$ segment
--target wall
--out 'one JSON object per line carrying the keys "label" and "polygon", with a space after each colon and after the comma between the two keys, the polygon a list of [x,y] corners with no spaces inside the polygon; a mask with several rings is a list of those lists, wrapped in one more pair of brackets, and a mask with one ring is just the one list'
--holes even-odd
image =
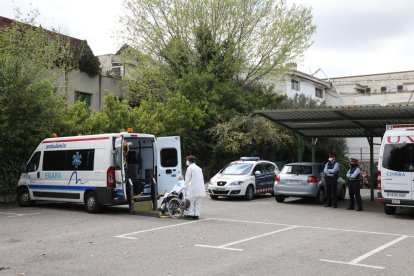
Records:
{"label": "wall", "polygon": [[[327,104],[332,106],[355,105],[379,105],[384,106],[388,104],[406,104],[410,102],[414,102],[413,94],[414,88],[414,71],[407,71],[405,72],[399,72],[379,74],[355,76],[344,77],[331,79],[333,83],[342,97],[342,100],[334,90],[329,91],[326,96],[326,100]],[[370,92],[364,92],[355,88],[365,88],[370,88]],[[397,85],[402,85],[403,89],[399,91],[397,89]],[[383,92],[381,91],[381,87],[386,87],[387,91]]]}
{"label": "wall", "polygon": [[64,83],[65,76],[61,76],[58,81],[58,90],[63,93],[66,93],[67,102],[70,106],[70,104],[74,104],[75,100],[75,95],[76,91],[91,94],[91,105],[95,110],[99,110],[103,105],[103,99],[107,92],[110,92],[120,99],[125,99],[125,94],[123,91],[123,84],[121,80],[112,78],[107,76],[90,76],[84,72],[76,71],[70,71],[67,76],[68,83],[67,90],[67,94]]}
{"label": "wall", "polygon": [[[320,98],[315,96],[315,88],[319,88],[323,91],[325,90],[323,86],[319,84],[303,78],[294,74],[286,74],[282,79],[284,86],[284,90],[288,97],[292,98],[297,94],[302,94],[314,100],[321,102],[325,99],[324,98]],[[291,81],[292,79],[297,80],[299,83],[299,91],[291,89]],[[324,91],[322,95],[325,95]]]}

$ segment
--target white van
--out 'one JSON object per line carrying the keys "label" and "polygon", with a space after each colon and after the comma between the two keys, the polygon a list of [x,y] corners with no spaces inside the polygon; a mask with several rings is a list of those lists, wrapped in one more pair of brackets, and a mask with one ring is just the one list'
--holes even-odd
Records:
{"label": "white van", "polygon": [[382,141],[378,163],[378,198],[384,205],[384,210],[386,214],[393,215],[396,211],[396,207],[414,207],[414,125],[388,125]]}
{"label": "white van", "polygon": [[130,204],[132,196],[141,194],[141,200],[153,200],[154,210],[156,206],[156,196],[172,189],[177,180],[177,175],[181,173],[181,160],[180,137],[156,137],[150,134],[132,133],[118,133],[65,137],[44,139],[38,146],[27,163],[22,167],[23,171],[18,184],[17,201],[20,206],[29,206],[35,201],[45,200],[84,203],[88,212],[94,213],[98,211],[102,205]]}

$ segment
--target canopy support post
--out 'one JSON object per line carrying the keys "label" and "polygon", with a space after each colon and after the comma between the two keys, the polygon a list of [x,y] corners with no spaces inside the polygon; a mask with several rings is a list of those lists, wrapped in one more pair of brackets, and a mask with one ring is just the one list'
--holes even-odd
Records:
{"label": "canopy support post", "polygon": [[375,187],[374,178],[374,168],[373,151],[373,136],[367,136],[368,144],[369,142],[370,154],[370,185],[371,201],[374,201],[374,185]]}
{"label": "canopy support post", "polygon": [[318,139],[319,138],[312,138],[311,144],[312,156],[312,162],[315,162],[316,150],[316,146]]}

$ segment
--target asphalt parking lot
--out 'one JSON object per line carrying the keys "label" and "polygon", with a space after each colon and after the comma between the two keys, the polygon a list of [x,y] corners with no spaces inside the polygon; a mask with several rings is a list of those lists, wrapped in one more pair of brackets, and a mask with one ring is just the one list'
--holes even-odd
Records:
{"label": "asphalt parking lot", "polygon": [[205,197],[201,219],[196,221],[160,218],[148,216],[129,215],[127,206],[110,207],[100,214],[87,214],[81,205],[44,203],[28,208],[22,208],[12,205],[0,206],[0,275],[176,275],[389,275],[413,275],[412,249],[414,245],[414,209],[398,210],[395,216],[384,215],[381,203],[369,200],[369,190],[364,190],[364,212],[346,210],[348,201],[340,202],[338,209],[325,208],[308,200],[288,199],[283,203],[276,203],[273,197],[262,197],[249,201],[230,199],[213,200]]}

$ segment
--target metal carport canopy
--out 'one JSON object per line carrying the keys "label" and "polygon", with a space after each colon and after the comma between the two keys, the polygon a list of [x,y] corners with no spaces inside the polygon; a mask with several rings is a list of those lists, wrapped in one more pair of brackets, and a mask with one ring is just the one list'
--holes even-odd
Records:
{"label": "metal carport canopy", "polygon": [[[390,105],[386,106],[350,106],[337,108],[299,109],[258,110],[254,112],[305,137],[313,138],[312,145],[314,146],[315,138],[328,137],[366,137],[370,146],[370,175],[373,175],[374,160],[373,159],[373,137],[382,137],[386,129],[386,125],[405,124],[410,124],[414,123],[414,105]],[[374,201],[374,180],[371,176],[371,200]],[[314,149],[312,159],[314,159]]]}
{"label": "metal carport canopy", "polygon": [[414,123],[414,105],[394,105],[392,106],[351,106],[339,108],[298,109],[259,110],[254,111],[260,115],[303,136],[312,138],[327,137],[382,137],[386,129],[386,125],[397,124],[405,124]]}

